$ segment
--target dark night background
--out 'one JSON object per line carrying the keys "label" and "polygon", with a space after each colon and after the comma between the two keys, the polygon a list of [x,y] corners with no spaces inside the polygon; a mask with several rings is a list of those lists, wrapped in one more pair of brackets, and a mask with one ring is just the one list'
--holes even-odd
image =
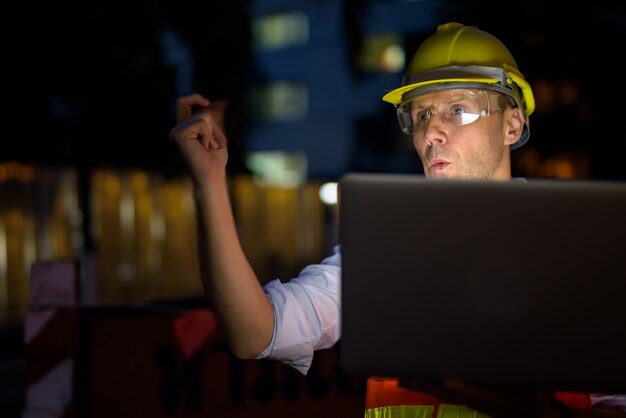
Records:
{"label": "dark night background", "polygon": [[215,97],[238,97],[248,48],[247,16],[242,2],[152,2],[131,1],[114,4],[109,2],[68,4],[46,3],[31,14],[29,10],[22,10],[22,36],[13,46],[9,82],[11,109],[16,112],[9,119],[13,134],[3,142],[2,156],[42,165],[117,166],[176,169],[179,162],[171,157],[172,147],[167,140],[167,133],[174,123],[175,77],[173,66],[167,64],[160,38],[165,30],[175,31],[190,50],[200,78],[194,88],[199,91],[212,92]]}
{"label": "dark night background", "polygon": [[[248,88],[263,79],[252,58],[249,22],[251,4],[269,4],[268,10],[296,9],[303,5],[322,5],[327,2],[261,1],[132,1],[122,2],[18,4],[14,12],[4,16],[18,28],[4,39],[9,52],[5,62],[5,135],[0,152],[0,159],[43,165],[75,166],[84,170],[97,166],[134,167],[177,173],[184,169],[166,135],[174,124],[174,100],[179,95],[198,90],[212,98],[228,98],[233,102],[230,128],[232,137],[244,139],[231,142],[231,171],[244,169],[238,156],[245,151],[245,132],[252,128],[245,99]],[[626,150],[624,130],[621,121],[620,55],[626,31],[626,15],[622,1],[600,1],[580,8],[569,2],[550,2],[530,1],[507,4],[485,0],[471,2],[448,0],[441,21],[456,20],[495,33],[510,49],[531,86],[539,80],[557,85],[565,81],[578,84],[582,99],[575,107],[555,109],[548,113],[539,108],[531,118],[531,146],[537,148],[544,157],[562,151],[582,152],[591,157],[593,178],[626,179],[623,157]],[[343,2],[341,22],[328,21],[328,25],[340,25],[348,48],[358,47],[371,1],[350,0]],[[187,87],[182,87],[174,70],[176,44],[190,51],[194,70]],[[406,34],[407,55],[441,22],[433,22],[429,30]],[[167,33],[176,34],[173,48],[163,50]],[[378,118],[393,119],[393,110],[382,106]],[[356,167],[344,166],[329,169],[338,174]]]}

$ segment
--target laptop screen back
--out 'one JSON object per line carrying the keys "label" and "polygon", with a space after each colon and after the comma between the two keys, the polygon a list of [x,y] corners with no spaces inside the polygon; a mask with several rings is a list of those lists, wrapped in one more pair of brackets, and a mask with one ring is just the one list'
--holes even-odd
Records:
{"label": "laptop screen back", "polygon": [[450,180],[431,180],[414,175],[352,173],[341,178],[339,235],[342,251],[342,321],[341,364],[345,371],[354,375],[411,378],[432,381],[453,378],[489,386],[626,393],[626,184],[583,181],[539,180],[502,182]]}

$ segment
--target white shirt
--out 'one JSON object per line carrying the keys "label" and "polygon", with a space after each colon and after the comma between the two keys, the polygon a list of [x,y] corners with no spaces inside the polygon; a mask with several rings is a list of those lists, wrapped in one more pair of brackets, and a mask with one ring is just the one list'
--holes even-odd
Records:
{"label": "white shirt", "polygon": [[280,361],[293,367],[305,375],[312,364],[314,350],[332,347],[340,339],[341,329],[341,261],[340,246],[334,246],[332,255],[326,258],[319,264],[310,265],[303,269],[297,277],[285,283],[277,279],[265,284],[264,290],[273,306],[275,318],[274,332],[272,340],[266,349],[257,356],[257,358],[268,358]]}

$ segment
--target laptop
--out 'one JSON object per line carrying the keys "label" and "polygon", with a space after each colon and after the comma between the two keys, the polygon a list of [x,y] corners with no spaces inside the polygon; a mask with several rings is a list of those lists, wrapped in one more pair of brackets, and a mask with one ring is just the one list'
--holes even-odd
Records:
{"label": "laptop", "polygon": [[345,372],[358,376],[375,376],[438,382],[450,377],[478,385],[514,389],[533,389],[614,393],[626,393],[626,183],[583,180],[474,181],[460,180],[433,180],[414,174],[348,173],[339,181],[339,239],[342,250],[342,337],[340,345],[340,365]]}

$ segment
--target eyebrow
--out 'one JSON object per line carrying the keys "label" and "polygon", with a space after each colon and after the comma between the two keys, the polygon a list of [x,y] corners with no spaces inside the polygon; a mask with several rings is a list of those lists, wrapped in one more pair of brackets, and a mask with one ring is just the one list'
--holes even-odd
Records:
{"label": "eyebrow", "polygon": [[[455,93],[445,99],[441,102],[443,105],[447,105],[453,103],[469,100],[470,98],[466,95],[464,95],[460,93]],[[415,108],[418,109],[425,109],[431,107],[432,105],[425,106],[419,102],[417,102]]]}

